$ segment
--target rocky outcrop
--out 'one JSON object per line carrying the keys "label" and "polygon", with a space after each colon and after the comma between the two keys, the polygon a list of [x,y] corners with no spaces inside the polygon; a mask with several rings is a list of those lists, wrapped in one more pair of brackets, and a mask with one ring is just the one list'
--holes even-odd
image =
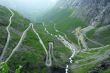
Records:
{"label": "rocky outcrop", "polygon": [[[110,0],[63,0],[59,1],[57,6],[60,7],[65,8],[69,8],[67,7],[75,9],[75,12],[70,16],[74,16],[84,19],[89,23],[89,22],[95,20],[93,21],[98,20],[100,20],[101,24],[109,24],[110,22]],[[96,18],[97,16],[98,18],[99,19]]]}

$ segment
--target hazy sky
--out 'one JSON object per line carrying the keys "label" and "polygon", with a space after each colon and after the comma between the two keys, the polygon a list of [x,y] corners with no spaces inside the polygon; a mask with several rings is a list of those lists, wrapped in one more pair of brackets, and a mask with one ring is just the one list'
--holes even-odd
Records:
{"label": "hazy sky", "polygon": [[40,13],[44,12],[49,9],[53,7],[56,3],[58,0],[0,0],[0,4],[13,8],[18,11],[22,14],[24,15],[27,14],[25,15],[29,14],[29,17],[30,15],[35,13],[39,15]]}
{"label": "hazy sky", "polygon": [[28,9],[26,8],[31,9],[36,9],[40,10],[38,9],[43,10],[44,8],[44,10],[48,8],[50,8],[56,4],[57,0],[0,0],[0,4],[9,6],[19,8],[23,9],[21,8],[25,8]]}

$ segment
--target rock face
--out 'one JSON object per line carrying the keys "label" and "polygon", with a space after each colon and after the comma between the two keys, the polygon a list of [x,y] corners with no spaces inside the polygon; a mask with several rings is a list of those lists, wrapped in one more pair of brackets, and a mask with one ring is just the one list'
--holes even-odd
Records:
{"label": "rock face", "polygon": [[[84,19],[89,22],[94,20],[100,20],[101,22],[101,24],[109,24],[110,22],[110,0],[60,0],[57,5],[58,6],[64,8],[69,8],[67,7],[75,9],[75,15],[73,12],[72,16],[76,16],[80,18]],[[98,16],[98,19],[97,18]]]}

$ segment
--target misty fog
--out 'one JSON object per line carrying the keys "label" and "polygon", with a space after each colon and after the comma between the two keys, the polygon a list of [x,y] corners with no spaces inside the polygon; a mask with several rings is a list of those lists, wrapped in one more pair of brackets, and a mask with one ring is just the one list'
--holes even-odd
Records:
{"label": "misty fog", "polygon": [[24,16],[30,19],[35,19],[36,21],[35,17],[36,19],[38,15],[38,17],[44,13],[45,13],[49,10],[55,5],[58,0],[0,0],[0,3],[1,5],[9,7],[17,11]]}

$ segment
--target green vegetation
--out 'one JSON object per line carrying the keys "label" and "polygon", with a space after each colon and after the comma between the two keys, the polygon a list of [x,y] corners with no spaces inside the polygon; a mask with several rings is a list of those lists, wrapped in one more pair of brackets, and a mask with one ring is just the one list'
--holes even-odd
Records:
{"label": "green vegetation", "polygon": [[[0,73],[9,73],[10,70],[8,65],[6,64],[8,63],[2,62],[0,64]],[[15,70],[15,73],[20,73],[20,71],[22,67],[23,66],[19,66],[19,68]]]}
{"label": "green vegetation", "polygon": [[2,62],[1,64],[0,62],[0,73],[8,73],[9,69],[9,68],[7,64]]}
{"label": "green vegetation", "polygon": [[[36,37],[32,30],[29,30],[26,37],[23,41],[22,45],[20,47],[13,56],[7,64],[5,63],[0,63],[2,64],[1,68],[2,67],[1,73],[6,73],[10,70],[16,71],[14,72],[16,73],[20,73],[20,69],[23,73],[45,73],[47,72],[47,68],[45,66],[45,52],[40,43],[38,37]],[[63,36],[65,36],[61,32],[66,34],[70,41],[76,44],[78,43],[76,38],[74,34],[72,33],[71,33],[74,29],[78,27],[82,27],[82,28],[87,26],[87,22],[82,19],[70,16],[76,10],[71,9],[67,8],[69,9],[57,9],[59,10],[54,9],[48,13],[44,16],[44,20],[45,26],[49,32],[55,35],[60,34]],[[71,55],[71,51],[67,48],[59,41],[54,37],[47,34],[44,30],[42,23],[36,23],[34,26],[41,37],[48,50],[48,43],[49,41],[53,41],[54,43],[54,56],[55,58],[53,60],[53,67],[63,67],[67,64],[68,60],[68,59]],[[71,72],[74,73],[87,73],[90,69],[94,67],[101,62],[99,61],[92,64],[88,64],[83,66],[81,65],[95,61],[97,59],[91,58],[83,62],[83,61],[77,64],[75,62],[78,60],[82,60],[95,55],[100,57],[102,56],[106,57],[105,53],[110,50],[108,46],[107,48],[103,48],[99,50],[91,51],[88,53],[80,53],[73,59],[74,63],[71,66]],[[11,38],[9,46],[9,50],[8,48],[5,56],[8,57],[8,56],[11,52],[18,42],[21,36],[23,31],[27,28],[30,22],[30,21],[25,18],[18,13],[14,11],[15,15],[13,19],[12,18],[12,23],[11,27],[14,30],[10,29],[11,34]],[[0,45],[4,45],[6,42],[1,40],[6,40],[6,31],[4,31],[4,29],[8,24],[8,20],[10,15],[9,11],[5,8],[1,6],[0,7],[0,27],[4,27],[1,29],[0,30],[3,32],[0,32]],[[109,35],[110,35],[109,32],[106,32],[110,29],[103,30],[105,31],[99,33],[100,39],[94,39],[96,38],[96,34],[95,36],[94,34],[98,28],[87,33],[87,35],[90,39],[100,40],[101,40],[100,43],[102,43],[105,45],[110,44],[110,41],[108,41]],[[90,48],[95,47],[96,47],[95,44],[91,43],[88,41],[87,41]],[[60,31],[62,31],[60,32],[55,32],[54,28],[54,24],[56,24],[56,29]],[[73,69],[74,65],[76,66],[82,66],[77,68]],[[110,70],[106,70],[108,71],[104,71],[104,73],[109,73],[110,71]],[[18,65],[22,65],[22,69],[21,66]],[[5,37],[5,39],[2,38]],[[101,39],[102,38],[104,39]],[[105,42],[106,41],[108,42]]]}

